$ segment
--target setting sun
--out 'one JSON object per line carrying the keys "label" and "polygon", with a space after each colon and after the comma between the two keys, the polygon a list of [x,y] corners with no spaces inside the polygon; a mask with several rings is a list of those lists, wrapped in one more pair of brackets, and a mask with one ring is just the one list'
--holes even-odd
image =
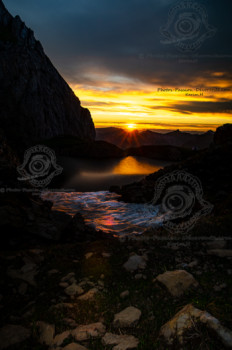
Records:
{"label": "setting sun", "polygon": [[126,127],[128,131],[132,131],[136,129],[136,124],[130,123],[132,124],[127,124]]}

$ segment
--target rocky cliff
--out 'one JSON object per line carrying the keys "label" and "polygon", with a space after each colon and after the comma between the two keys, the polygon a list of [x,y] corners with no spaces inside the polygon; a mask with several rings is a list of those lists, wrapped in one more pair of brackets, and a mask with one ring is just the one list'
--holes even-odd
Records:
{"label": "rocky cliff", "polygon": [[59,135],[74,135],[86,139],[95,139],[95,128],[89,110],[82,107],[79,100],[71,89],[54,67],[50,60],[45,54],[41,45],[35,38],[32,30],[26,27],[19,16],[13,17],[6,9],[2,1],[0,0],[0,120],[1,126],[7,137],[17,145],[25,146],[30,145],[42,139],[45,139]]}

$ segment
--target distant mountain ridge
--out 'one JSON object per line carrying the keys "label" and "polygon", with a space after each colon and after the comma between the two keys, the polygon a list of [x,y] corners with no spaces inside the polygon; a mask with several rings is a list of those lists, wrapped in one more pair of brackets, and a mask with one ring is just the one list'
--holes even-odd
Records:
{"label": "distant mountain ridge", "polygon": [[79,100],[69,86],[54,67],[50,60],[45,54],[41,44],[35,38],[32,30],[26,27],[19,16],[13,17],[6,9],[2,1],[0,0],[0,127],[4,132],[8,138],[12,140],[18,146],[27,146],[44,139],[62,135],[72,135],[92,140],[95,138],[95,128],[89,110],[82,107]]}
{"label": "distant mountain ridge", "polygon": [[178,130],[164,134],[149,130],[141,131],[136,130],[132,131],[127,131],[120,128],[111,127],[107,128],[96,128],[96,139],[99,140],[110,142],[123,149],[134,147],[146,146],[157,145],[165,145],[188,148],[193,148],[202,149],[206,148],[210,145],[213,140],[214,132],[210,130],[205,133],[201,134],[191,134],[186,132],[182,132]]}

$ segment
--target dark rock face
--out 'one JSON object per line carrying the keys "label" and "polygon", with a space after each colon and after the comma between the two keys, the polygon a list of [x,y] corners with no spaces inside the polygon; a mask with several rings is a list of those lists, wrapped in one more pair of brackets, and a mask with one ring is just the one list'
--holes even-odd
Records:
{"label": "dark rock face", "polygon": [[16,167],[20,162],[14,151],[8,144],[1,130],[0,131],[0,246],[3,247],[7,246],[18,247],[42,242],[71,241],[73,240],[78,241],[93,240],[102,236],[99,233],[86,225],[82,217],[78,212],[73,219],[67,214],[57,211],[52,210],[52,202],[48,201],[42,200],[39,195],[34,195],[32,189],[28,183],[21,184],[17,179],[17,172]]}
{"label": "dark rock face", "polygon": [[217,128],[216,132],[214,136],[214,142],[216,145],[220,145],[228,143],[232,143],[232,124],[225,124],[218,128]]}
{"label": "dark rock face", "polygon": [[12,17],[6,9],[1,0],[0,1],[0,114],[1,127],[5,132],[6,136],[17,145],[25,146],[30,145],[40,140],[60,135],[73,135],[87,139],[93,140],[95,137],[95,128],[89,110],[82,107],[79,100],[71,89],[54,67],[44,52],[40,42],[36,40],[32,31],[28,29],[18,16]]}

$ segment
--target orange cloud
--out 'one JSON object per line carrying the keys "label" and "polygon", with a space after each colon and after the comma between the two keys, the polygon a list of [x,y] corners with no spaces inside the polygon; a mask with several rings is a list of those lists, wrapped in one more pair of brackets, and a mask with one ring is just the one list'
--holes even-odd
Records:
{"label": "orange cloud", "polygon": [[187,87],[174,87],[176,86],[163,87],[146,84],[138,81],[121,77],[109,77],[107,78],[103,75],[98,76],[99,80],[99,84],[95,86],[87,85],[72,85],[73,90],[80,99],[83,106],[89,108],[93,118],[96,127],[111,126],[123,126],[127,124],[136,124],[138,129],[174,129],[179,128],[183,130],[195,130],[204,131],[210,129],[215,130],[219,125],[232,122],[231,112],[232,106],[230,83],[224,77],[222,72],[214,72],[214,79],[209,81],[205,78],[198,78]]}

